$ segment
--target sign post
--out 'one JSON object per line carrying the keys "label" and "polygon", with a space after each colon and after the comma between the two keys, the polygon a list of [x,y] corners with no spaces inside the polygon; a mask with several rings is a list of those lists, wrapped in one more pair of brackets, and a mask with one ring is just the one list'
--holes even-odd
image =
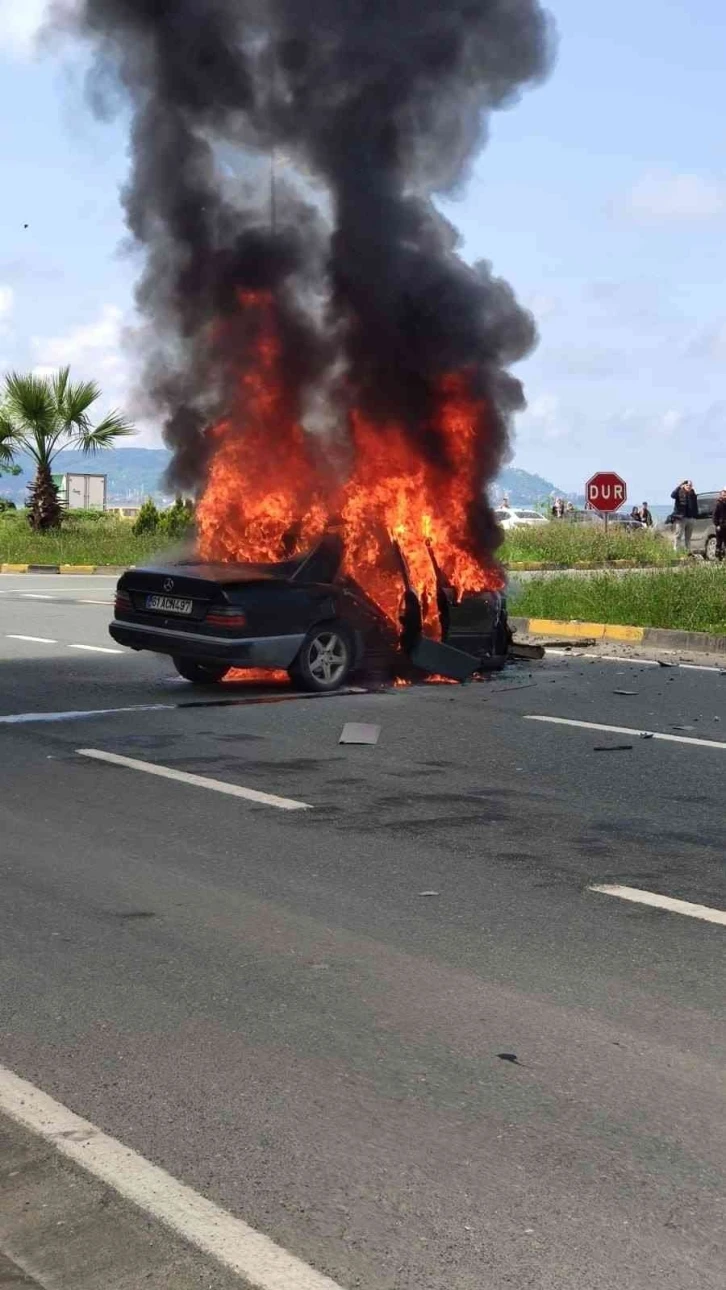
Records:
{"label": "sign post", "polygon": [[588,480],[586,487],[586,503],[588,507],[599,512],[603,515],[607,533],[608,515],[618,510],[627,500],[627,487],[625,482],[616,472],[598,472]]}

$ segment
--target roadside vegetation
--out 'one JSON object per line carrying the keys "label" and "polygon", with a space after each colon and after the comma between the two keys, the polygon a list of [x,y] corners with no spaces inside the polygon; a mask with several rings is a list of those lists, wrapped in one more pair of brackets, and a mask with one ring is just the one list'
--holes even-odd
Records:
{"label": "roadside vegetation", "polygon": [[545,562],[565,568],[576,566],[578,562],[605,564],[617,560],[634,560],[642,566],[667,565],[677,562],[669,542],[662,532],[651,530],[627,532],[612,524],[608,530],[598,524],[571,523],[565,521],[545,521],[540,525],[512,530],[507,533],[505,542],[499,554],[506,565],[515,562]]}
{"label": "roadside vegetation", "polygon": [[630,573],[597,573],[581,577],[532,578],[515,588],[509,599],[509,610],[513,615],[564,620],[575,620],[726,634],[726,568],[699,562],[678,572]]}
{"label": "roadside vegetation", "polygon": [[0,463],[5,469],[16,470],[15,456],[20,451],[27,453],[35,464],[35,477],[29,489],[28,520],[33,530],[44,534],[61,526],[63,515],[57,489],[52,478],[52,466],[57,455],[64,449],[80,449],[87,457],[113,447],[121,439],[134,433],[134,426],[114,410],[94,426],[90,418],[91,410],[102,394],[95,381],[71,381],[69,366],[50,376],[13,373],[8,374],[0,391]]}
{"label": "roadside vegetation", "polygon": [[0,563],[15,564],[74,564],[124,566],[138,564],[170,544],[170,539],[157,529],[140,535],[134,534],[132,522],[101,513],[67,513],[61,526],[46,532],[31,529],[26,510],[0,512]]}

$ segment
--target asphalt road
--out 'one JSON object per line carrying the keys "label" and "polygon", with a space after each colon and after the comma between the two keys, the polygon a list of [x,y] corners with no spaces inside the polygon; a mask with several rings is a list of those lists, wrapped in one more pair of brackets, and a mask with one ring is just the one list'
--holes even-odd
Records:
{"label": "asphalt road", "polygon": [[[561,655],[469,687],[427,686],[318,699],[240,684],[193,691],[160,659],[106,651],[111,579],[0,578],[0,1062],[350,1290],[613,1290],[720,1290],[723,1285],[726,1117],[725,927],[596,893],[591,885],[620,884],[726,911],[724,783],[726,744],[726,675]],[[287,812],[78,754],[91,749],[300,801],[312,809]],[[382,732],[374,747],[341,746],[339,734],[347,721],[376,723]],[[529,720],[534,715],[629,728],[633,736]],[[707,741],[711,746],[639,738],[641,730]],[[87,713],[61,720],[28,720],[34,714]]]}

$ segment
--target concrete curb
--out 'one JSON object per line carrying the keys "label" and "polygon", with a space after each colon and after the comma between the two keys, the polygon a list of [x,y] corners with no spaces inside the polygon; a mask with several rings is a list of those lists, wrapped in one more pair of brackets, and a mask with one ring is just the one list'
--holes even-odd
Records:
{"label": "concrete curb", "polygon": [[574,569],[598,572],[607,572],[614,569],[630,569],[657,572],[669,570],[681,566],[685,561],[671,561],[667,563],[656,565],[644,564],[632,559],[618,559],[599,563],[584,561],[576,561],[569,565],[564,565],[549,561],[511,561],[505,566],[508,571],[533,572],[537,571],[560,572],[566,573]]}
{"label": "concrete curb", "polygon": [[53,565],[37,564],[21,564],[1,563],[0,568],[0,574],[92,575],[109,576],[120,576],[129,566],[109,566],[57,564]]}
{"label": "concrete curb", "polygon": [[726,636],[716,636],[705,633],[601,623],[511,617],[510,622],[517,632],[538,636],[550,636],[562,639],[592,638],[596,641],[611,641],[623,643],[650,645],[654,648],[707,653],[726,653]]}

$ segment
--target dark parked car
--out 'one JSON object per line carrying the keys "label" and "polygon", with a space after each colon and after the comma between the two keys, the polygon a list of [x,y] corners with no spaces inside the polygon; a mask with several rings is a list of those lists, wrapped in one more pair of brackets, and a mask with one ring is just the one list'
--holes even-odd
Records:
{"label": "dark parked car", "polygon": [[[713,518],[716,503],[719,497],[719,492],[698,493],[699,517],[693,521],[693,529],[691,541],[691,550],[693,554],[700,555],[712,562],[716,559],[716,534]],[[665,521],[665,526],[672,526],[675,517],[671,514]]]}
{"label": "dark parked car", "polygon": [[306,556],[273,564],[215,565],[196,563],[127,570],[117,585],[114,619],[109,630],[114,640],[135,650],[148,650],[170,656],[180,676],[196,684],[218,683],[233,668],[286,669],[294,684],[304,689],[323,692],[337,690],[356,670],[393,674],[411,664],[418,672],[439,673],[461,680],[481,670],[502,666],[510,643],[504,598],[492,592],[450,600],[442,586],[439,608],[443,640],[432,640],[423,634],[420,602],[410,587],[405,561],[401,562],[402,618],[395,624],[354,580],[341,573],[343,549],[339,538],[328,535]]}

